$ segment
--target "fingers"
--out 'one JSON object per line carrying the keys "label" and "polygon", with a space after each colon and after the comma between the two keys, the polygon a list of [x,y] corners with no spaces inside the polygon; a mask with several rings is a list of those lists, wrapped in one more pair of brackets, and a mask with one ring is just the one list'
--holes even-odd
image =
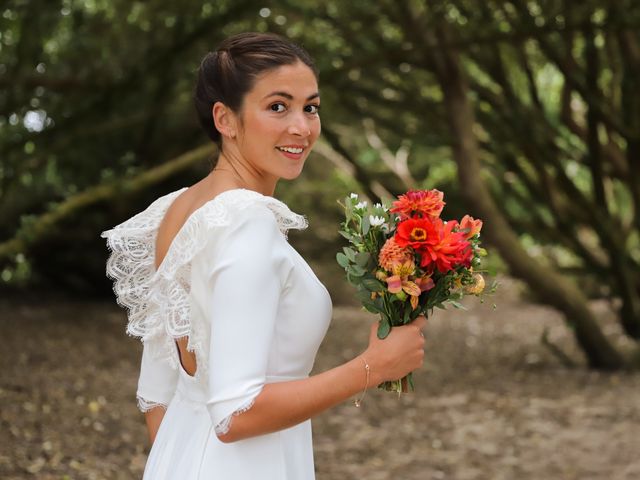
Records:
{"label": "fingers", "polygon": [[[423,329],[427,323],[427,318],[423,315],[421,315],[410,323],[397,328],[408,328],[416,331],[424,340],[424,336]],[[378,339],[377,334],[378,328],[381,321],[377,321],[370,325],[369,343]]]}
{"label": "fingers", "polygon": [[424,315],[420,315],[412,322],[411,323],[416,326],[421,330],[426,326],[427,322],[427,320],[425,316]]}

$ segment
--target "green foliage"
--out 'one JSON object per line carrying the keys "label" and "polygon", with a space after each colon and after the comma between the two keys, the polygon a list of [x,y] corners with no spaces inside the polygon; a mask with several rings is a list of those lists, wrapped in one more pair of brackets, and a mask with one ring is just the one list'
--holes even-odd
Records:
{"label": "green foliage", "polygon": [[[638,49],[639,3],[628,0],[613,3],[591,0],[575,4],[461,0],[429,3],[406,1],[350,2],[306,0],[269,2],[237,1],[134,2],[97,0],[48,2],[10,0],[3,5],[0,33],[0,239],[10,241],[29,218],[47,213],[47,206],[107,181],[131,177],[207,141],[196,123],[191,98],[197,68],[202,56],[230,33],[251,30],[282,32],[305,46],[313,55],[320,70],[326,148],[357,166],[356,171],[334,167],[325,154],[314,154],[301,179],[278,188],[278,195],[309,213],[319,244],[305,249],[321,257],[340,241],[334,227],[340,212],[333,200],[356,190],[372,199],[406,190],[412,180],[416,188],[439,188],[447,193],[451,213],[465,212],[464,192],[459,192],[445,101],[429,55],[454,46],[466,71],[476,115],[475,133],[482,147],[483,177],[510,224],[535,257],[561,271],[570,271],[592,296],[619,296],[626,277],[637,291],[640,259],[636,164],[639,117],[637,63],[629,53]],[[80,238],[96,238],[88,245],[43,238],[41,251],[48,251],[46,243],[87,252],[87,257],[23,253],[30,272],[70,271],[80,264],[92,266],[87,284],[102,276],[104,249],[95,232],[124,218],[161,192],[194,182],[208,171],[205,164],[179,178],[151,187],[143,199],[118,198],[94,212],[68,219]],[[446,26],[449,38],[443,47],[429,46],[425,33]],[[596,53],[594,86],[587,84],[590,52],[592,42]],[[588,112],[596,112],[596,142],[589,146]],[[506,268],[495,252],[484,262],[492,271]],[[633,273],[613,271],[616,257]],[[398,151],[407,148],[406,173]],[[602,203],[595,194],[600,187],[606,193]],[[64,256],[77,262],[56,265]],[[365,278],[355,267],[350,278]],[[593,162],[595,144],[602,155]],[[363,244],[369,239],[344,238]]]}

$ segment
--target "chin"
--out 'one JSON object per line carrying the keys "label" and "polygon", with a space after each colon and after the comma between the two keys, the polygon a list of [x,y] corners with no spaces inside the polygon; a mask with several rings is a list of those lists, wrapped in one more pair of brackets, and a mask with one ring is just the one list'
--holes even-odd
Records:
{"label": "chin", "polygon": [[299,177],[302,172],[302,170],[299,170],[295,172],[289,172],[286,174],[279,177],[285,180],[293,180]]}
{"label": "chin", "polygon": [[279,177],[286,180],[293,180],[299,177],[301,174],[303,170],[303,165],[301,165],[298,168],[290,169],[281,173],[283,174]]}

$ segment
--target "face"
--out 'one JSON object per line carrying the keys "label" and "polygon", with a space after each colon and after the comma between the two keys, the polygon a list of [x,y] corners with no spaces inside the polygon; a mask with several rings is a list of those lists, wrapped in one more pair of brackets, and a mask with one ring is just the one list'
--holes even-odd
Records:
{"label": "face", "polygon": [[301,173],[304,163],[319,135],[321,128],[318,110],[320,103],[317,81],[312,70],[301,61],[295,64],[282,66],[258,76],[252,89],[245,96],[241,112],[237,118],[237,135],[235,145],[241,158],[250,164],[260,176],[266,179],[294,179]]}

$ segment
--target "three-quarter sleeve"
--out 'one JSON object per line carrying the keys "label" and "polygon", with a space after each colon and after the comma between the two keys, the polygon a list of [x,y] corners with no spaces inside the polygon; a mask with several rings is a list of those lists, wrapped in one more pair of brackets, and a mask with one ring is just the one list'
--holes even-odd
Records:
{"label": "three-quarter sleeve", "polygon": [[178,378],[178,371],[170,365],[167,359],[152,358],[151,349],[147,342],[143,342],[143,349],[137,391],[136,395],[139,409],[143,412],[148,411],[158,406],[162,406],[166,409],[175,392]]}
{"label": "three-quarter sleeve", "polygon": [[215,258],[211,263],[208,282],[209,294],[206,314],[210,323],[210,344],[208,370],[209,391],[207,405],[216,434],[221,435],[228,431],[233,416],[249,409],[264,386],[281,294],[292,266],[291,260],[286,253],[286,240],[279,229],[275,217],[265,206],[244,210],[216,244]]}

